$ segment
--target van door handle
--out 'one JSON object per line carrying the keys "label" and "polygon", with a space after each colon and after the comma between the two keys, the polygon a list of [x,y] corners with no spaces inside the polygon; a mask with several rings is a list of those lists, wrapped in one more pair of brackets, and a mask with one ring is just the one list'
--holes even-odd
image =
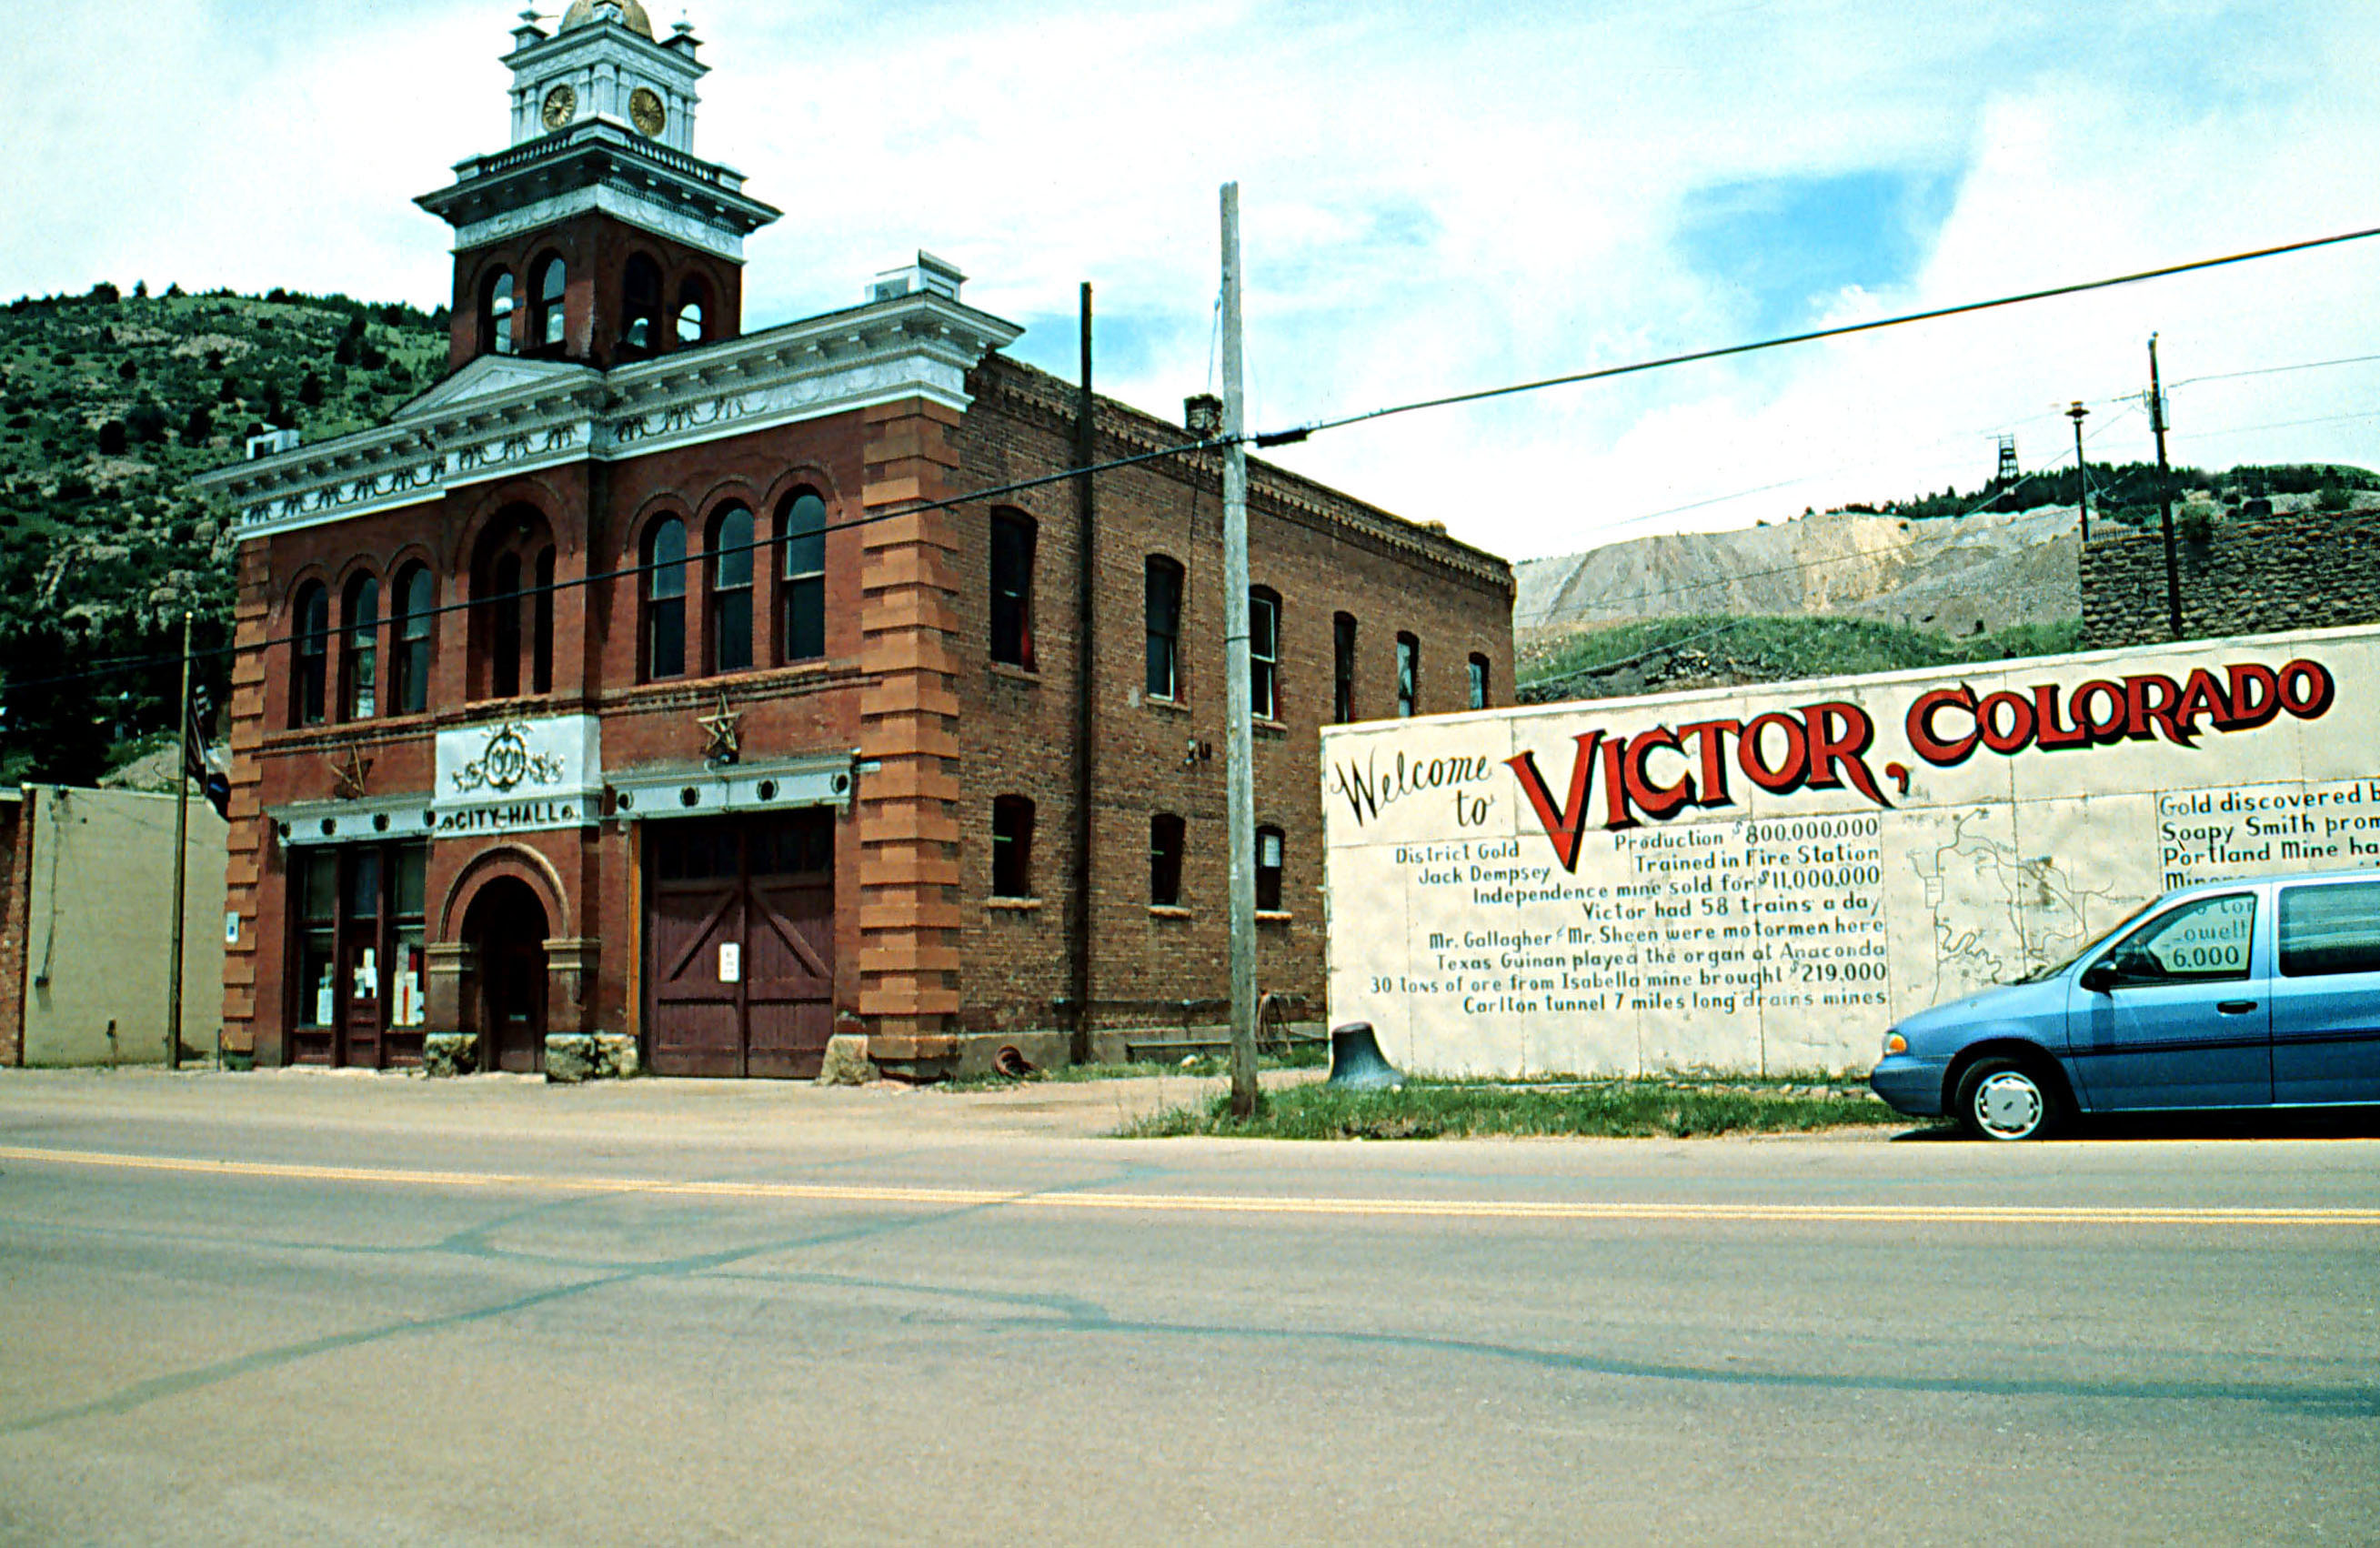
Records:
{"label": "van door handle", "polygon": [[2218,1003],[2217,1008],[2219,1013],[2227,1015],[2235,1015],[2250,1013],[2257,1008],[2257,1002],[2246,1000],[2236,1000]]}

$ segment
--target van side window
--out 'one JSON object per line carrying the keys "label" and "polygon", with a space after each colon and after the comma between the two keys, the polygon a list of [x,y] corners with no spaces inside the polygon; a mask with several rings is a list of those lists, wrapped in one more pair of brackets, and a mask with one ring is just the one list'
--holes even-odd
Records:
{"label": "van side window", "polygon": [[2192,983],[2247,978],[2257,899],[2252,893],[2198,899],[2154,919],[2124,939],[2106,959],[2115,967],[2120,981],[2129,984]]}
{"label": "van side window", "polygon": [[2348,884],[2288,887],[2278,894],[2278,970],[2288,978],[2380,971],[2380,884]]}

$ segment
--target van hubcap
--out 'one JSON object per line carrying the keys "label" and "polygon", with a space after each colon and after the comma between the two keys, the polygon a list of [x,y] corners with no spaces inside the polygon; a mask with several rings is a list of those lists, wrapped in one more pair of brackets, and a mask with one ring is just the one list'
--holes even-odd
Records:
{"label": "van hubcap", "polygon": [[2042,1122],[2045,1103],[2040,1089],[2029,1077],[2011,1070],[1990,1075],[1976,1090],[1973,1105],[1978,1124],[1987,1132],[1999,1138],[2021,1138],[2033,1132]]}

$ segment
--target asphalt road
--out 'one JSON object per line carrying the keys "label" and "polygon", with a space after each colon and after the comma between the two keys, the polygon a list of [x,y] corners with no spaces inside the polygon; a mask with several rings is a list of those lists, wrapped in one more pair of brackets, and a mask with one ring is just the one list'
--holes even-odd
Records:
{"label": "asphalt road", "polygon": [[1084,1086],[979,1095],[653,1082],[566,1091],[498,1077],[462,1084],[312,1076],[66,1075],[0,1071],[0,1543],[897,1542],[2380,1542],[2380,1144],[2368,1140],[2118,1139],[2009,1148],[1875,1137],[1756,1141],[1285,1145],[1099,1140],[1119,1114],[1189,1090]]}

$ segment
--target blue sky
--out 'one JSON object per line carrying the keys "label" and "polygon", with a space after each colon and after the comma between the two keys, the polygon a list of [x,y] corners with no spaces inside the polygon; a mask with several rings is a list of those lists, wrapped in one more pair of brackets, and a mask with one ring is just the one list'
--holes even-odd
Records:
{"label": "blue sky", "polygon": [[[2288,0],[2115,0],[1912,7],[1902,0],[1678,0],[1663,5],[1010,4],[700,0],[687,7],[710,62],[697,148],[738,167],[786,217],[750,244],[747,322],[755,327],[855,302],[869,275],[927,248],[969,273],[968,300],[1031,327],[1019,354],[1071,376],[1076,284],[1098,286],[1103,388],[1162,414],[1206,384],[1214,311],[1218,185],[1244,186],[1252,421],[1273,425],[2380,224],[2368,167],[2380,136],[2380,16],[2374,7]],[[2015,433],[2028,465],[2070,454],[2063,403],[2094,401],[2094,456],[2146,457],[2143,341],[2156,330],[2173,379],[2379,353],[2380,242],[2240,271],[1398,420],[1286,448],[1282,461],[1516,558],[1681,526],[1727,526],[1986,478],[1998,433]],[[447,286],[446,230],[410,201],[503,140],[510,6],[484,0],[310,0],[304,6],[152,0],[129,28],[120,3],[54,0],[39,43],[0,57],[15,141],[0,167],[0,296],[118,284],[303,287],[437,304]],[[2175,456],[2188,461],[2341,459],[2380,467],[2380,370],[2366,364],[2201,383],[2175,391]]]}

